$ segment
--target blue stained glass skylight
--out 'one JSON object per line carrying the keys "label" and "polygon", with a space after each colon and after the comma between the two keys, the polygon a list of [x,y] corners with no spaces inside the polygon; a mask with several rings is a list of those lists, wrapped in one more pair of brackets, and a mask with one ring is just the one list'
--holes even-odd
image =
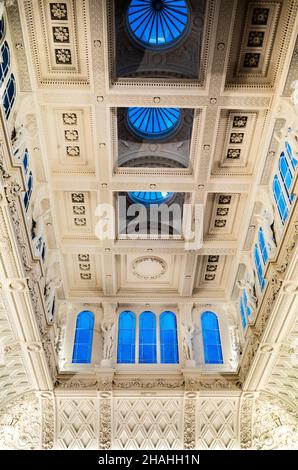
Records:
{"label": "blue stained glass skylight", "polygon": [[181,110],[178,108],[155,108],[133,107],[129,107],[127,113],[127,118],[128,124],[132,131],[139,136],[148,139],[158,139],[167,136],[175,131],[179,125],[181,120]]}
{"label": "blue stained glass skylight", "polygon": [[168,47],[176,43],[184,34],[189,23],[189,9],[186,0],[131,0],[127,13],[127,20],[129,29],[135,40],[145,47],[150,48],[161,48]]}
{"label": "blue stained glass skylight", "polygon": [[145,205],[156,204],[160,204],[168,202],[172,197],[174,193],[168,192],[154,192],[148,191],[150,192],[132,192],[128,193],[129,196],[131,200],[135,203],[137,203]]}

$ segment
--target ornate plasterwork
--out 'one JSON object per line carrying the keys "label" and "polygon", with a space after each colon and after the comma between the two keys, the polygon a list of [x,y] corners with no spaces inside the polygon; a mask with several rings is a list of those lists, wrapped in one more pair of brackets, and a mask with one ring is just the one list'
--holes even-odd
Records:
{"label": "ornate plasterwork", "polygon": [[34,393],[26,394],[13,400],[6,405],[4,409],[0,409],[0,449],[19,450],[35,450],[40,448],[41,422],[41,416],[39,403],[38,399]]}
{"label": "ornate plasterwork", "polygon": [[100,400],[100,409],[99,440],[99,449],[106,450],[110,449],[111,447],[112,432],[111,428],[112,410],[112,402],[111,398],[105,398]]}
{"label": "ornate plasterwork", "polygon": [[160,278],[164,275],[167,270],[167,265],[165,261],[161,258],[154,256],[150,256],[146,257],[141,257],[134,260],[132,264],[132,270],[134,275],[140,279],[147,280],[155,280]]}
{"label": "ornate plasterwork", "polygon": [[298,443],[298,432],[297,428],[298,420],[298,415],[297,411],[274,395],[264,393],[256,400],[253,427],[253,439],[252,448],[260,450],[285,449],[297,449]]}
{"label": "ornate plasterwork", "polygon": [[241,448],[246,449],[250,449],[252,446],[252,429],[253,409],[254,405],[253,394],[251,398],[246,398],[245,396],[241,399],[240,416],[240,440]]}
{"label": "ornate plasterwork", "polygon": [[194,398],[185,398],[184,405],[184,449],[195,449],[196,445],[196,424],[195,420],[196,414],[196,406],[197,400]]}
{"label": "ornate plasterwork", "polygon": [[40,398],[41,402],[42,422],[42,448],[46,450],[52,449],[54,444],[54,438],[55,428],[54,430],[55,422],[54,396],[50,393],[43,393]]}

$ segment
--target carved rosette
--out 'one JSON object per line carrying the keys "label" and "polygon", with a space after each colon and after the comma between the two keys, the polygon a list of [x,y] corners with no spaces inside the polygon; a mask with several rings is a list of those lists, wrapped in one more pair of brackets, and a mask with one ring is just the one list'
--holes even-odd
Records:
{"label": "carved rosette", "polygon": [[106,450],[111,449],[111,430],[112,408],[112,401],[110,398],[100,399],[100,412],[99,435],[99,450]]}
{"label": "carved rosette", "polygon": [[184,406],[184,449],[195,449],[196,445],[196,434],[195,430],[196,418],[196,398],[186,398]]}

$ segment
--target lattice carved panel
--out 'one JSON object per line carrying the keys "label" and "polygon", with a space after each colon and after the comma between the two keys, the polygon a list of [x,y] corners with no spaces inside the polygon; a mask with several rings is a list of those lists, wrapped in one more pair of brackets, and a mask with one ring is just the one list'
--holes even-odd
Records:
{"label": "lattice carved panel", "polygon": [[182,399],[178,398],[120,398],[114,400],[114,411],[113,434],[114,440],[112,448],[116,449],[177,449],[182,448]]}
{"label": "lattice carved panel", "polygon": [[61,449],[98,449],[98,423],[99,419],[98,414],[98,409],[96,401],[91,399],[75,398],[57,398],[57,407],[58,413],[56,426],[57,426],[56,448]]}
{"label": "lattice carved panel", "polygon": [[237,421],[238,419],[238,408],[239,406],[238,399],[220,398],[206,398],[200,399],[197,408],[197,443],[196,447],[200,449],[232,449],[239,448],[238,427]]}

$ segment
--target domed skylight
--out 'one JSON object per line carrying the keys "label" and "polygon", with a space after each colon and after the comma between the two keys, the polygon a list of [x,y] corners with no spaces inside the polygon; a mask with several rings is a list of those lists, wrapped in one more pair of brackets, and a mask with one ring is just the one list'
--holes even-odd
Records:
{"label": "domed skylight", "polygon": [[127,21],[130,32],[136,41],[145,47],[150,48],[161,48],[168,47],[175,44],[185,34],[189,20],[189,9],[186,0],[131,0],[127,13]]}
{"label": "domed skylight", "polygon": [[149,191],[151,192],[132,192],[128,193],[129,196],[131,200],[135,203],[143,204],[145,205],[156,204],[160,204],[168,202],[172,199],[174,193],[168,192],[154,192]]}
{"label": "domed skylight", "polygon": [[180,123],[181,119],[181,110],[178,108],[155,108],[133,107],[128,108],[127,117],[128,124],[134,133],[141,137],[148,139],[158,139],[167,136],[176,130]]}

